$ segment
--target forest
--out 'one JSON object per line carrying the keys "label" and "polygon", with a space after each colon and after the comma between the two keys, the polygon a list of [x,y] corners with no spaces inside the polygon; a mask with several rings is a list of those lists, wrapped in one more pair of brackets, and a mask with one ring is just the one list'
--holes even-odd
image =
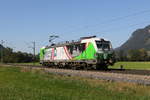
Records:
{"label": "forest", "polygon": [[6,63],[21,63],[34,62],[38,62],[39,60],[39,55],[38,54],[34,56],[33,54],[24,52],[18,51],[17,52],[13,51],[13,49],[9,47],[3,47],[1,44],[0,46],[0,56],[1,62]]}

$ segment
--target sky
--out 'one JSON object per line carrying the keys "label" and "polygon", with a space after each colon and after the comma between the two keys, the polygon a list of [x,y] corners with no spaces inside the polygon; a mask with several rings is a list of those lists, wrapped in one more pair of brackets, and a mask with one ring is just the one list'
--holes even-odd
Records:
{"label": "sky", "polygon": [[114,48],[118,47],[124,43],[131,35],[135,30],[139,28],[143,28],[148,25],[150,25],[150,0],[0,0],[0,40],[5,40],[4,46],[8,46],[14,49],[14,51],[32,52],[32,42],[35,41],[36,43],[36,53],[38,53],[40,48],[49,44],[48,40],[50,35],[57,35],[60,37],[54,41],[59,42],[71,40],[76,40],[84,36],[90,36],[95,35],[101,38],[105,38],[111,41]]}

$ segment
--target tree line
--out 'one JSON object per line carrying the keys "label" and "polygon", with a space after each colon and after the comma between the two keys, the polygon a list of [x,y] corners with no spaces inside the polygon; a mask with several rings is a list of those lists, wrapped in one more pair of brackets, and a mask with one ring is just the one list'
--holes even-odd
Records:
{"label": "tree line", "polygon": [[121,61],[150,61],[150,55],[146,49],[136,49],[132,50],[127,50],[129,51],[122,50],[118,51],[114,54],[116,54],[116,60]]}
{"label": "tree line", "polygon": [[19,51],[15,52],[14,52],[12,48],[8,47],[3,47],[1,44],[0,47],[0,52],[1,50],[0,54],[1,55],[0,58],[0,60],[1,58],[4,63],[21,63],[34,62],[38,62],[39,60],[39,55],[36,55],[34,58],[33,54]]}

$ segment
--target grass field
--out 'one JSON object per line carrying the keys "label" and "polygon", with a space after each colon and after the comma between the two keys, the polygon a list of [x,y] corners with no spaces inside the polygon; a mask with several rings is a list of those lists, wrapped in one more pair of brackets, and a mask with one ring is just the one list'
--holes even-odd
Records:
{"label": "grass field", "polygon": [[150,100],[150,86],[145,86],[128,83],[120,83],[110,82],[99,80],[90,79],[75,77],[59,76],[46,73],[43,72],[39,70],[34,70],[24,69],[13,67],[0,67],[0,100]]}
{"label": "grass field", "polygon": [[150,62],[117,62],[114,66],[110,66],[110,68],[120,68],[120,65],[124,65],[122,66],[126,69],[137,69],[150,70]]}

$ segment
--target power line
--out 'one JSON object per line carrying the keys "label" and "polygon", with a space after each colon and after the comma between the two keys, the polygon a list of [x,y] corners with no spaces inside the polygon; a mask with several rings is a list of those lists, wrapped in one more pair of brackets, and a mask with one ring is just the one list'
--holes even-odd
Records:
{"label": "power line", "polygon": [[[133,27],[141,24],[150,23],[150,21],[144,21],[144,22],[132,24],[127,26],[127,29],[129,27]],[[120,27],[115,27],[115,28],[103,30],[95,33],[100,33],[101,32],[102,33],[110,31],[110,30],[115,29],[120,30]],[[125,28],[125,27],[124,26],[124,28]]]}
{"label": "power line", "polygon": [[107,20],[104,21],[100,23],[92,25],[86,26],[81,27],[77,29],[73,29],[72,31],[67,31],[70,32],[74,32],[80,30],[86,29],[99,26],[102,25],[107,25],[109,23],[110,24],[112,22],[118,21],[124,19],[135,16],[140,15],[138,14],[150,13],[150,10],[144,10],[139,12],[138,12],[124,16],[114,18]]}

